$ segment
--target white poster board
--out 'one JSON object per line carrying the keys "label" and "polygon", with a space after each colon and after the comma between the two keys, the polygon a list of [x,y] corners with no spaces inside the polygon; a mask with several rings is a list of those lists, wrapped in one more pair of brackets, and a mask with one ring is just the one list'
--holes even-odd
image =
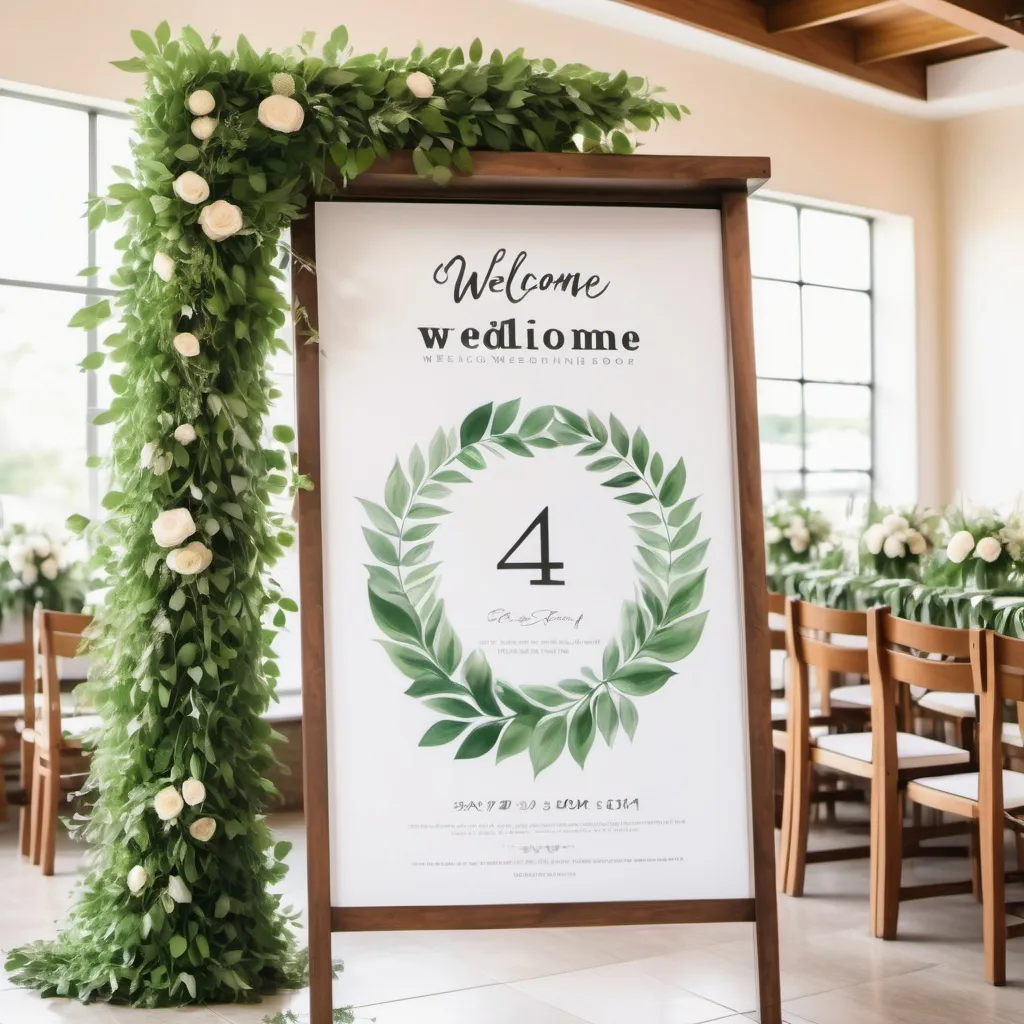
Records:
{"label": "white poster board", "polygon": [[332,906],[364,907],[749,898],[752,894],[743,633],[720,213],[694,209],[350,201],[316,206],[316,250],[320,343],[323,538]]}

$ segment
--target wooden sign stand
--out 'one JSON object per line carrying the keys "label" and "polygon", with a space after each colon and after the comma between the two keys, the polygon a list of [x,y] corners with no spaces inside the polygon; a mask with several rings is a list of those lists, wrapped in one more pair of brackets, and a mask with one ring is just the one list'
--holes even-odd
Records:
{"label": "wooden sign stand", "polygon": [[734,422],[747,690],[753,898],[736,899],[469,906],[349,908],[331,907],[328,783],[328,747],[322,530],[319,348],[309,341],[317,329],[317,283],[307,266],[315,260],[315,218],[312,204],[293,228],[293,283],[296,307],[305,310],[295,321],[299,471],[312,479],[313,489],[299,493],[298,511],[303,667],[303,766],[307,841],[310,1002],[312,1024],[329,1024],[332,1005],[331,931],[535,927],[743,921],[754,922],[760,1019],[763,1024],[781,1024],[773,812],[768,635],[752,307],[746,196],[770,177],[767,158],[677,156],[626,156],[484,152],[474,154],[475,174],[457,177],[444,190],[416,176],[409,153],[377,164],[335,195],[332,200],[375,200],[686,207],[720,210]]}

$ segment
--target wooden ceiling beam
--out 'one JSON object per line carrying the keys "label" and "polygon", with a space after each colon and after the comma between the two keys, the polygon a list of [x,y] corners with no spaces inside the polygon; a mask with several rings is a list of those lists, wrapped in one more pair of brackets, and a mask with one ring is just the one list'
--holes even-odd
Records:
{"label": "wooden ceiling beam", "polygon": [[767,27],[770,32],[783,32],[798,31],[840,21],[860,15],[897,7],[902,0],[833,0],[783,0],[767,9]]}
{"label": "wooden ceiling beam", "polygon": [[857,59],[854,33],[844,26],[825,24],[798,32],[769,32],[767,25],[765,6],[753,0],[619,0],[639,9],[667,17],[712,33],[918,99],[927,99],[926,70],[921,61],[913,57],[892,59],[876,63],[860,64]]}
{"label": "wooden ceiling beam", "polygon": [[1020,0],[960,0],[954,3],[947,0],[903,0],[906,5],[931,16],[1011,48],[1024,50],[1024,34],[1006,20],[1007,16],[1020,11]]}
{"label": "wooden ceiling beam", "polygon": [[925,52],[968,40],[978,38],[977,34],[967,29],[923,15],[909,17],[874,28],[865,29],[857,32],[857,58],[859,63],[866,65]]}

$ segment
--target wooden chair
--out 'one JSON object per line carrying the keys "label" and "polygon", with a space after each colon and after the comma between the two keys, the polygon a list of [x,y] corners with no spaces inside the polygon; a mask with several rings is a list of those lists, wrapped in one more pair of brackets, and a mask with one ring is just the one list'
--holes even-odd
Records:
{"label": "wooden chair", "polygon": [[[22,666],[21,683],[4,684],[4,690],[0,694],[0,738],[3,748],[2,758],[7,749],[21,748],[19,781],[13,795],[22,808],[20,826],[20,850],[25,855],[29,853],[28,796],[31,783],[31,750],[26,748],[22,740],[24,727],[31,727],[35,711],[33,697],[35,685],[31,610],[26,610],[24,617],[23,636],[20,641],[0,644],[0,662],[20,662]],[[8,819],[8,804],[5,773],[0,772],[0,822]]]}
{"label": "wooden chair", "polygon": [[[865,613],[831,610],[791,598],[786,601],[786,639],[789,663],[788,714],[785,734],[773,733],[774,742],[785,751],[786,762],[779,867],[779,888],[793,897],[803,895],[806,863],[867,856],[867,846],[807,852],[811,805],[814,800],[814,764],[826,764],[818,751],[833,727],[853,727],[860,730],[867,721],[864,703],[843,703],[842,696],[846,689],[864,690],[862,686],[832,688],[832,682],[841,672],[863,677],[867,670],[867,650],[863,644],[850,643],[850,638],[863,638],[866,633]],[[813,668],[816,687],[812,692],[810,675]]]}
{"label": "wooden chair", "polygon": [[[806,863],[871,855],[875,865],[876,821],[871,817],[871,845],[807,852],[813,770],[819,767],[872,784],[872,807],[881,773],[874,736],[876,711],[881,695],[873,679],[870,684],[872,732],[856,731],[835,732],[813,727],[857,724],[854,707],[841,707],[834,698],[842,690],[833,690],[815,716],[810,707],[808,676],[811,668],[817,673],[866,675],[870,666],[870,639],[867,647],[851,642],[869,634],[870,613],[839,611],[792,600],[788,610],[787,638],[791,648],[791,705],[788,729],[787,798],[790,808],[784,819],[781,889],[789,895],[799,896],[803,893]],[[899,747],[892,766],[900,784],[923,774],[962,771],[969,761],[969,754],[961,748],[894,728],[897,716],[909,722],[909,705],[887,698],[886,713],[892,716],[894,743]],[[907,831],[915,853],[929,853],[919,846],[921,839],[950,834],[950,827],[922,827]]]}
{"label": "wooden chair", "polygon": [[[974,891],[980,895],[980,878],[957,882],[902,886],[902,862],[904,849],[903,792],[916,803],[942,811],[950,809],[949,797],[938,794],[960,785],[955,780],[973,773],[967,751],[921,737],[911,737],[913,745],[899,729],[898,707],[907,703],[912,685],[944,693],[973,693],[980,655],[981,631],[945,628],[895,618],[887,608],[877,608],[868,613],[869,667],[873,697],[872,712],[873,753],[875,774],[872,790],[872,859],[871,918],[873,935],[890,940],[896,937],[900,901]],[[958,752],[959,759],[927,753],[925,744]],[[972,831],[972,853],[977,851],[976,838]]]}
{"label": "wooden chair", "polygon": [[[990,984],[1003,985],[1006,980],[1006,939],[1024,935],[1024,923],[1007,925],[1005,895],[1004,830],[1007,823],[1014,824],[1019,839],[1022,825],[1006,813],[1024,809],[1024,773],[1004,770],[1002,744],[1004,700],[1016,701],[1019,720],[1024,714],[1024,641],[973,631],[970,637],[972,685],[979,698],[979,771],[934,778],[921,778],[907,786],[907,797],[917,803],[966,818],[977,824],[986,976]],[[895,938],[898,912],[897,869],[893,863],[880,908],[883,937]],[[1024,916],[1024,905],[1011,905],[1017,916]],[[964,676],[958,665],[955,677],[958,684]]]}
{"label": "wooden chair", "polygon": [[83,737],[101,724],[98,715],[81,715],[62,719],[61,686],[57,665],[57,657],[72,658],[78,653],[84,629],[93,621],[90,616],[61,613],[37,609],[35,615],[35,642],[42,688],[42,703],[33,728],[24,730],[33,750],[31,793],[30,856],[33,864],[41,864],[43,875],[53,875],[57,829],[61,792],[78,789],[88,772],[89,754],[83,747]]}

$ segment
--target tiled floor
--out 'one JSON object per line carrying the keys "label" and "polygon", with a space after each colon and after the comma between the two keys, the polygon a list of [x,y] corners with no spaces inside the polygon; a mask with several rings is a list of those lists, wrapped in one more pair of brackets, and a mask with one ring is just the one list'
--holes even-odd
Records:
{"label": "tiled floor", "polygon": [[[607,929],[359,934],[334,937],[334,951],[347,965],[336,985],[336,1003],[355,1005],[358,1021],[385,1024],[599,1024],[748,1024],[755,1007],[751,926],[730,924]],[[1024,1024],[1024,938],[1010,943],[1008,987],[996,990],[983,982],[979,907],[969,895],[903,904],[898,942],[884,943],[867,935],[867,862],[862,860],[810,866],[804,899],[780,899],[783,993],[788,1023],[798,1024]],[[257,1024],[268,1011],[288,1007],[303,1012],[306,994],[297,992],[254,1007],[221,1006],[184,1011],[139,1011],[40,999],[15,987],[0,973],[0,1024],[171,1024]],[[46,880],[16,856],[13,827],[0,824],[0,862],[5,868],[0,895],[0,947],[53,934],[80,864],[80,852],[66,839],[58,849],[56,877]],[[285,886],[289,898],[301,906],[304,883],[301,817],[284,815],[273,822],[282,835],[295,841],[292,870]],[[906,862],[907,882],[965,877],[966,860],[930,858]],[[844,807],[845,826],[815,830],[816,843],[863,841],[856,808]]]}

